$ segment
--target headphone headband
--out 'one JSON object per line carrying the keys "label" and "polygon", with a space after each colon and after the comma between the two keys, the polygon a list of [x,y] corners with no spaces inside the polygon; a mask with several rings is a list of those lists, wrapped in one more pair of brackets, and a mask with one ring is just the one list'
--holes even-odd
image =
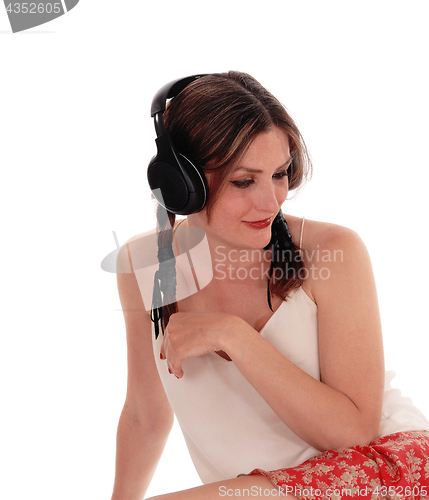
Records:
{"label": "headphone headband", "polygon": [[174,80],[160,88],[155,95],[152,101],[151,110],[151,117],[153,117],[158,113],[163,113],[166,107],[167,99],[172,98],[176,96],[186,87],[192,82],[197,79],[203,76],[208,76],[205,74],[200,75],[196,75]]}

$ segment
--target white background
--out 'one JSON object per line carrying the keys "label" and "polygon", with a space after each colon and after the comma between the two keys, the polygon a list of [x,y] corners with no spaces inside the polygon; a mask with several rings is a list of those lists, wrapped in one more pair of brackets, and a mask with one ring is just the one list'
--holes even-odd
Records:
{"label": "white background", "polygon": [[[116,248],[111,231],[116,231],[120,243],[155,224],[146,179],[146,165],[155,151],[153,123],[148,113],[152,96],[163,83],[190,74],[235,69],[251,73],[284,103],[301,128],[314,162],[314,177],[296,200],[285,203],[285,212],[352,227],[362,236],[370,251],[378,285],[386,349],[386,367],[397,371],[396,384],[429,416],[427,363],[428,339],[427,201],[429,77],[427,66],[429,39],[427,21],[429,12],[426,1],[278,1],[156,2],[83,0],[63,17],[29,31],[12,35],[5,10],[0,4],[0,43],[1,285],[2,297],[0,365],[1,395],[0,497],[9,500],[110,499],[114,474],[116,428],[126,390],[126,350],[123,320],[116,289],[116,277],[100,269],[101,258]],[[176,426],[148,494],[155,495],[200,484]]]}

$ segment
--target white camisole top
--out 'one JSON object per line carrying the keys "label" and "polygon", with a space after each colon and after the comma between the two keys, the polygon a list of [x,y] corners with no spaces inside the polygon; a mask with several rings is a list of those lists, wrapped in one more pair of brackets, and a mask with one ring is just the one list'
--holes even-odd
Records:
{"label": "white camisole top", "polygon": [[[162,333],[156,341],[153,333],[153,345],[154,357],[163,386],[181,428],[191,457],[202,482],[207,483],[232,478],[242,473],[248,473],[257,468],[273,470],[295,466],[320,452],[304,441],[288,428],[236,367],[234,363],[212,353],[186,360],[183,365],[184,375],[180,380],[168,373],[166,360],[160,360],[160,349],[162,341]],[[260,332],[262,336],[291,361],[314,378],[320,380],[318,344],[318,319],[317,306],[300,287],[273,314]],[[386,372],[383,408],[379,436],[402,431],[429,430],[429,423],[424,416],[412,403],[410,399],[402,396],[400,391],[391,387],[390,382],[395,377],[395,372]],[[135,272],[141,291],[148,286],[147,277]]]}
{"label": "white camisole top", "polygon": [[[257,468],[272,470],[295,466],[320,452],[301,439],[289,429],[239,371],[232,361],[228,361],[214,353],[186,360],[183,365],[184,375],[180,380],[169,374],[165,360],[161,360],[159,355],[162,338],[161,334],[153,344],[158,371],[167,395],[181,428],[193,462],[202,482],[207,483],[235,477],[241,473],[248,473]],[[275,311],[260,333],[268,341],[294,363],[316,379],[320,381],[317,328],[317,307],[301,287]],[[402,396],[399,390],[391,387],[390,382],[395,377],[395,372],[386,372],[384,400],[379,436],[402,431],[429,430],[429,423],[423,415],[412,403],[410,399]]]}

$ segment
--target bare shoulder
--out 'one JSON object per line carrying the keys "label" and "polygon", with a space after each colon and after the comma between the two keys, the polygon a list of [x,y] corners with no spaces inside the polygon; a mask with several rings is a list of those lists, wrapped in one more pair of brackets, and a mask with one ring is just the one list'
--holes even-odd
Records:
{"label": "bare shoulder", "polygon": [[155,229],[137,234],[129,238],[119,249],[116,263],[118,272],[128,272],[149,267],[157,263],[158,237]]}
{"label": "bare shoulder", "polygon": [[[156,258],[156,236],[155,231],[150,231],[137,234],[131,237],[119,248],[116,260],[116,268],[118,288],[119,295],[122,302],[127,303],[124,312],[127,321],[127,311],[142,312],[148,312],[149,308],[147,303],[148,299],[143,296],[139,281],[141,281],[140,274],[144,274],[144,269],[151,266]],[[138,278],[136,274],[139,274]]]}
{"label": "bare shoulder", "polygon": [[302,225],[302,218],[287,216],[293,241],[298,245],[302,236],[302,255],[307,272],[303,288],[316,303],[316,295],[329,286],[340,286],[341,279],[359,278],[363,280],[366,276],[366,281],[373,281],[372,268],[366,246],[357,232],[350,228],[336,224],[306,219],[303,227],[303,231],[301,235]]}
{"label": "bare shoulder", "polygon": [[362,241],[358,234],[352,229],[341,225],[328,222],[317,221],[309,219],[305,219],[303,227],[303,218],[292,215],[286,216],[293,241],[299,246],[301,235],[301,230],[303,230],[302,239],[303,243],[303,247],[313,250],[320,248],[331,248],[336,245],[340,244],[344,245],[362,243]]}

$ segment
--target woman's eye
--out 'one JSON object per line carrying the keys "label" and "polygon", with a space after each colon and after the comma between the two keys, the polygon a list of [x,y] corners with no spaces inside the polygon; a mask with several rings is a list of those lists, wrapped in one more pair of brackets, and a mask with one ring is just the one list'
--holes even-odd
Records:
{"label": "woman's eye", "polygon": [[[241,179],[239,180],[231,181],[231,182],[235,187],[242,188],[246,188],[248,187],[256,181],[253,179]],[[289,167],[288,168],[282,171],[273,174],[273,178],[277,180],[280,180],[286,177],[287,177],[288,173]]]}
{"label": "woman's eye", "polygon": [[276,179],[282,179],[288,175],[288,172],[289,168],[285,170],[277,173],[272,176]]}
{"label": "woman's eye", "polygon": [[251,185],[254,181],[253,179],[247,179],[243,180],[231,181],[231,183],[235,186],[239,188],[245,188]]}

